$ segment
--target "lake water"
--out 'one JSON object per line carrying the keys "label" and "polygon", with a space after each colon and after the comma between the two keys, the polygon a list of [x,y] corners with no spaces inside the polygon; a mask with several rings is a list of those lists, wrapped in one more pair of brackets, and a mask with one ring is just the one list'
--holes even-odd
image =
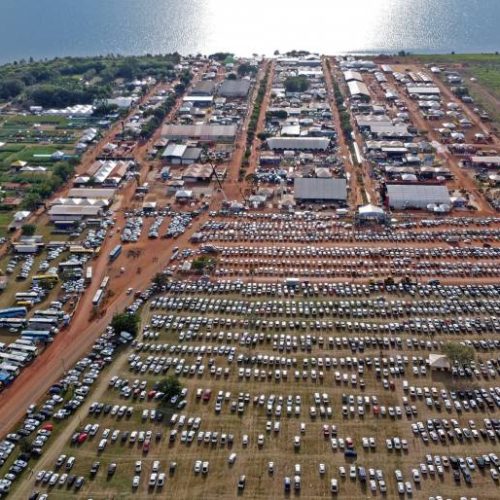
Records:
{"label": "lake water", "polygon": [[255,0],[251,1],[235,0],[0,0],[0,63],[31,56],[37,58],[70,55],[91,55],[112,53],[129,54],[179,52],[183,54],[231,51],[239,55],[271,54],[276,50],[304,49],[331,54],[351,52],[396,52],[403,49],[413,52],[488,52],[500,50],[500,0]]}

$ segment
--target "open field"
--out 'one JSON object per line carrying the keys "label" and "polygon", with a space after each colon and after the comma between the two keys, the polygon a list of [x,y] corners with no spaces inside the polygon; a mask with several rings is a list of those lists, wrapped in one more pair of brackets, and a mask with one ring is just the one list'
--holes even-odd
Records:
{"label": "open field", "polygon": [[[418,60],[425,63],[445,64],[458,71],[467,79],[466,84],[469,88],[472,95],[478,104],[487,109],[494,121],[497,129],[500,123],[500,113],[499,109],[500,91],[500,55],[496,54],[450,54],[448,55],[422,55],[418,56]],[[477,79],[477,82],[470,81],[471,77]]]}

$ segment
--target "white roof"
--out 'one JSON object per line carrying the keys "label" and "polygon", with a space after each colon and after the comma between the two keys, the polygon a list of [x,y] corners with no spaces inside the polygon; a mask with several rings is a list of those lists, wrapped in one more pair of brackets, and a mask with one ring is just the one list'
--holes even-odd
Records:
{"label": "white roof", "polygon": [[295,178],[294,183],[294,195],[296,199],[309,200],[347,200],[347,183],[345,179],[319,178]]}
{"label": "white roof", "polygon": [[385,213],[383,209],[372,204],[367,204],[367,205],[360,207],[358,211],[359,214],[362,215],[368,216],[373,215],[384,215]]}
{"label": "white roof", "polygon": [[326,150],[330,144],[330,140],[325,138],[303,137],[273,137],[266,140],[270,149],[287,150]]}
{"label": "white roof", "polygon": [[429,354],[429,359],[428,357],[429,364],[431,368],[442,368],[449,369],[450,367],[450,363],[446,355],[440,354]]}
{"label": "white roof", "polygon": [[352,96],[361,95],[365,96],[370,97],[370,94],[368,89],[366,85],[362,82],[355,81],[351,81],[349,82],[348,83],[349,91],[351,95]]}
{"label": "white roof", "polygon": [[390,203],[405,204],[409,207],[415,206],[417,203],[419,207],[423,203],[429,204],[433,203],[446,204],[450,204],[450,196],[447,187],[443,185],[418,185],[414,184],[404,185],[394,185],[387,185],[387,192]]}

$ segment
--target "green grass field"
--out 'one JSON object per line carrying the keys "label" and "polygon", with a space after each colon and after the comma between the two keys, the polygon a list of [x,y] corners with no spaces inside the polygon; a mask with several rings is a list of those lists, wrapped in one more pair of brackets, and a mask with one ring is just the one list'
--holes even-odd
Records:
{"label": "green grass field", "polygon": [[7,228],[10,223],[12,219],[12,215],[11,211],[3,212],[4,211],[0,212],[0,237],[4,237],[5,236],[7,232]]}
{"label": "green grass field", "polygon": [[[500,54],[449,54],[447,55],[421,55],[417,56],[418,61],[422,63],[430,63],[452,65],[464,77],[466,85],[469,89],[471,95],[478,104],[487,110],[497,127],[500,126],[500,111],[496,101],[500,99]],[[475,78],[477,82],[471,82],[470,78]]]}

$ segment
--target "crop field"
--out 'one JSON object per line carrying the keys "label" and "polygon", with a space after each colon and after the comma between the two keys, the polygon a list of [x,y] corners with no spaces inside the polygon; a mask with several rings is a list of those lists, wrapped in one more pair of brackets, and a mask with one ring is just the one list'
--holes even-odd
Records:
{"label": "crop field", "polygon": [[[150,301],[143,312],[143,335],[104,372],[88,401],[39,462],[29,481],[32,489],[49,492],[49,499],[67,499],[67,485],[49,487],[36,479],[39,470],[52,470],[59,453],[77,458],[71,470],[57,471],[84,477],[84,485],[73,495],[79,498],[163,498],[167,495],[179,498],[269,498],[282,497],[323,498],[331,496],[330,479],[338,479],[338,498],[398,497],[395,469],[414,487],[409,497],[422,498],[438,494],[454,499],[463,494],[495,499],[495,483],[488,468],[471,470],[472,484],[454,482],[450,466],[439,467],[441,456],[475,457],[495,451],[495,438],[459,437],[425,441],[411,426],[433,419],[453,428],[480,429],[484,418],[495,418],[495,410],[443,408],[443,393],[496,386],[496,373],[480,371],[471,378],[453,378],[448,374],[431,371],[425,361],[430,353],[439,353],[442,343],[456,339],[457,333],[425,330],[421,325],[437,317],[450,323],[482,321],[485,317],[480,308],[484,297],[456,302],[470,312],[444,313],[445,298],[438,292],[418,301],[397,287],[390,293],[367,287],[356,297],[344,298],[316,290],[289,296],[243,296],[239,293],[171,292]],[[175,371],[187,392],[185,408],[160,407],[154,397],[154,384]],[[479,327],[466,334],[466,341],[487,340],[495,335],[487,330],[480,334]],[[164,486],[150,485],[150,476],[157,460],[158,472],[166,474]],[[350,466],[365,467],[368,479],[350,478]],[[90,433],[84,443],[71,444],[71,436],[86,429]],[[477,366],[495,356],[494,348],[488,352],[478,350]],[[196,461],[208,462],[208,472],[195,472]],[[413,481],[411,469],[427,470],[420,473],[421,482]],[[122,405],[130,409],[130,416],[115,414]],[[237,490],[240,475],[246,476],[245,490]],[[90,405],[103,404],[98,414],[89,413]],[[343,450],[355,449],[358,457],[348,458]],[[100,464],[96,474],[88,474],[96,460]],[[284,490],[285,476],[291,479],[290,492]],[[138,487],[131,487],[134,474],[140,476]],[[115,473],[107,473],[111,463],[117,464]],[[141,460],[141,472],[135,472],[136,462]],[[300,488],[295,489],[296,476],[300,477]]]}

